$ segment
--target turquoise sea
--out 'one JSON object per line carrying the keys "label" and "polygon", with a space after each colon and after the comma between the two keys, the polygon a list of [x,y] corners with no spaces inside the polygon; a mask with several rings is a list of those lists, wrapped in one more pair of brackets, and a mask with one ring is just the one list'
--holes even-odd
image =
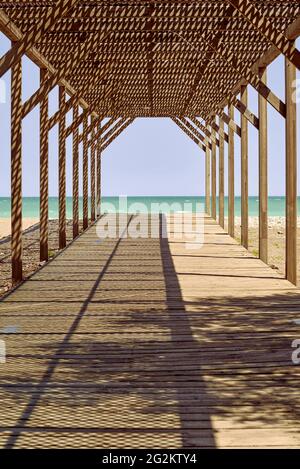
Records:
{"label": "turquoise sea", "polygon": [[[136,211],[137,209],[142,212],[149,211],[152,207],[152,212],[166,212],[168,207],[160,204],[175,204],[172,210],[179,211],[203,211],[205,201],[204,197],[187,196],[173,197],[127,197],[128,212]],[[39,218],[39,197],[25,197],[23,200],[23,218]],[[285,198],[280,196],[269,197],[269,216],[285,216]],[[10,218],[11,199],[7,197],[0,197],[0,218]],[[49,218],[52,219],[58,218],[58,197],[49,197]],[[109,211],[115,210],[119,208],[119,197],[102,197],[102,204],[106,205]],[[258,197],[253,196],[249,198],[249,216],[258,216]],[[67,197],[67,218],[72,218],[72,197]],[[241,198],[236,196],[235,203],[235,214],[240,217]],[[82,198],[80,198],[79,209],[82,214]],[[227,213],[227,198],[225,198],[225,213]],[[298,213],[300,216],[300,205],[298,202]],[[121,210],[124,211],[124,206]]]}

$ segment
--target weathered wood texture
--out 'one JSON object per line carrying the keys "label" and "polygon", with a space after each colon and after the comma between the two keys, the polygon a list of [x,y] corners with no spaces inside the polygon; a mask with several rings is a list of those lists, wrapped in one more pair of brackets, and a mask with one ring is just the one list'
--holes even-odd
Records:
{"label": "weathered wood texture", "polygon": [[[234,185],[235,177],[234,179],[235,173],[235,168],[234,145],[234,131],[232,127],[228,126],[228,134],[229,138],[228,147],[228,232],[230,236],[234,237],[235,204],[235,194]],[[229,105],[229,115],[232,120],[234,120],[234,109],[233,105]]]}
{"label": "weathered wood texture", "polygon": [[297,284],[297,123],[297,112],[295,95],[296,73],[295,67],[286,59],[285,66],[286,96],[287,113],[286,122],[286,276],[293,284]]}
{"label": "weathered wood texture", "polygon": [[[259,256],[266,264],[268,261],[268,130],[267,101],[263,97],[259,95],[259,120],[260,124],[259,129]],[[259,74],[262,80],[265,84],[267,80],[267,73],[266,68],[259,68]]]}
{"label": "weathered wood texture", "polygon": [[[243,115],[241,115],[241,243],[247,250],[248,246],[248,123],[246,117]],[[246,107],[248,103],[248,93],[247,86],[241,86],[241,101]]]}
{"label": "weathered wood texture", "polygon": [[217,108],[233,93],[240,80],[251,83],[283,116],[286,112],[285,105],[256,75],[257,65],[270,61],[275,57],[274,48],[287,55],[294,63],[298,64],[300,53],[287,41],[299,34],[299,2],[255,2],[255,14],[243,5],[241,14],[228,0],[218,1],[195,1],[133,2],[129,0],[97,2],[91,0],[66,2],[74,8],[70,11],[51,2],[43,9],[43,2],[36,0],[33,8],[30,2],[22,2],[22,10],[17,2],[5,2],[1,5],[0,20],[0,29],[17,43],[0,59],[0,75],[4,72],[25,53],[40,66],[47,64],[50,76],[42,91],[37,90],[35,98],[27,109],[38,103],[43,94],[59,83],[65,85],[72,96],[80,97],[82,102],[99,116],[117,114],[124,117],[153,116],[201,116],[205,121],[212,111],[215,116]]}
{"label": "weathered wood texture", "polygon": [[[48,162],[48,95],[46,95],[42,101],[40,107],[40,259],[42,262],[48,260],[48,234],[49,226],[48,228],[49,210],[49,191],[48,187],[49,185]],[[46,69],[40,69],[40,82],[47,78],[48,72]]]}
{"label": "weathered wood texture", "polygon": [[222,228],[224,228],[224,139],[223,135],[224,131],[224,123],[222,119],[220,119],[219,124],[220,133],[219,142],[219,223]]}
{"label": "weathered wood texture", "polygon": [[21,60],[14,64],[11,70],[11,244],[12,266],[12,279],[13,283],[17,283],[22,280],[22,120],[21,116],[22,102],[22,65]]}
{"label": "weathered wood texture", "polygon": [[[95,226],[91,227],[66,250],[0,303],[0,322],[1,338],[6,340],[9,358],[0,368],[1,382],[0,442],[3,447],[66,448],[153,448],[300,447],[300,423],[297,412],[300,402],[298,383],[300,369],[291,362],[291,342],[299,336],[293,320],[298,319],[299,291],[261,261],[253,257],[230,237],[211,218],[206,218],[204,246],[194,250],[187,250],[183,240],[115,238],[98,243]],[[16,328],[15,333],[8,333],[12,325]]]}
{"label": "weathered wood texture", "polygon": [[[60,119],[59,124],[59,172],[58,180],[59,190],[59,248],[62,249],[66,246],[66,131],[66,118],[64,114]],[[65,103],[65,89],[63,86],[59,86],[59,107],[61,108]]]}

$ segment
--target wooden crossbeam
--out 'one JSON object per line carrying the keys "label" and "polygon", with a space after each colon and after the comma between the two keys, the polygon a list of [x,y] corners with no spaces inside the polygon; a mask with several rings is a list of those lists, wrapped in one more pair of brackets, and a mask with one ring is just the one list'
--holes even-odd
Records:
{"label": "wooden crossbeam", "polygon": [[259,118],[246,107],[242,100],[239,100],[232,92],[228,98],[228,102],[229,104],[233,104],[240,113],[257,129],[259,129]]}
{"label": "wooden crossbeam", "polygon": [[27,34],[22,37],[19,41],[15,42],[9,51],[0,58],[0,77],[4,75],[13,65],[17,63],[26,52],[29,49],[36,43],[40,41],[43,35],[52,28],[57,21],[65,16],[80,0],[59,0],[53,7],[48,8],[45,17],[35,26],[29,30]]}
{"label": "wooden crossbeam", "polygon": [[101,152],[102,152],[118,137],[128,126],[132,124],[135,119],[133,118],[129,118],[131,119],[126,120],[120,128],[101,146]]}
{"label": "wooden crossbeam", "polygon": [[115,121],[113,125],[104,135],[102,134],[101,140],[101,144],[103,144],[122,126],[127,119],[125,118],[120,118],[119,120]]}
{"label": "wooden crossbeam", "polygon": [[300,69],[300,51],[295,47],[294,43],[278,30],[266,16],[262,16],[261,13],[251,1],[247,0],[226,0],[243,15],[252,26],[281,52],[299,71]]}
{"label": "wooden crossbeam", "polygon": [[[208,139],[213,140],[215,137],[215,142],[219,147],[220,143],[218,139],[218,138],[213,136],[211,132],[207,129],[208,128],[199,122],[199,120],[195,117],[189,116],[189,119],[205,134]],[[210,118],[209,123],[214,130],[228,142],[228,135],[225,131],[224,133],[224,127],[223,129],[219,129],[218,125],[213,121],[214,120]]]}
{"label": "wooden crossbeam", "polygon": [[[185,117],[180,117],[181,122],[196,136],[196,138],[204,143],[205,143],[205,137],[193,126],[190,123]],[[207,142],[208,145],[211,150],[212,145],[210,142]]]}
{"label": "wooden crossbeam", "polygon": [[[241,128],[234,120],[234,118],[232,118],[227,114],[224,111],[220,113],[220,117],[235,133],[239,136],[241,136]],[[233,114],[232,114],[233,116],[235,115]]]}
{"label": "wooden crossbeam", "polygon": [[191,139],[196,143],[196,145],[200,147],[205,153],[206,149],[206,146],[202,144],[200,140],[196,138],[196,136],[183,124],[179,118],[173,117],[172,118],[173,122]]}

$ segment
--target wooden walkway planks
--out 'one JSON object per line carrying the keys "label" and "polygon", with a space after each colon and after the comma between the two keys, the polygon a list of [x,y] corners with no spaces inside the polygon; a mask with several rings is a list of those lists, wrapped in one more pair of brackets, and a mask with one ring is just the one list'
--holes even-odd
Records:
{"label": "wooden walkway planks", "polygon": [[300,367],[291,363],[292,340],[300,337],[300,326],[293,321],[300,319],[298,290],[259,260],[254,258],[231,238],[210,218],[205,219],[205,243],[201,249],[188,250],[183,241],[171,239],[113,239],[99,242],[94,225],[56,258],[0,303],[0,332],[7,345],[7,363],[0,365],[0,395],[2,411],[0,417],[0,442],[2,447],[131,447],[166,448],[191,447],[300,447],[300,396],[298,384]]}

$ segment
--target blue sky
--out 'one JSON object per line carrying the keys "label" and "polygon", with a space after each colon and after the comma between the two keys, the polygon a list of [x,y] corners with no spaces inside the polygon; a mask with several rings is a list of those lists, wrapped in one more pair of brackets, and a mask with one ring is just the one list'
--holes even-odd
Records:
{"label": "blue sky", "polygon": [[[204,153],[169,119],[137,119],[103,152],[102,163],[102,195],[113,195],[199,195],[204,195]],[[39,107],[23,120],[23,196],[39,196]],[[285,147],[284,128],[284,119],[268,105],[269,133],[268,139],[269,151],[269,195],[284,195],[285,177],[284,151]],[[3,77],[7,92],[6,103],[0,103],[0,131],[1,151],[0,196],[10,196],[10,112],[9,100],[10,80],[10,72]],[[249,124],[249,195],[258,195],[258,170],[257,131]],[[51,196],[56,196],[58,192],[57,125],[49,134],[49,188]],[[284,102],[284,58],[280,57],[268,67],[268,85]],[[39,87],[39,70],[29,59],[23,58],[23,100],[27,99]],[[240,195],[240,138],[236,136],[235,155],[235,194]],[[72,195],[71,179],[72,175],[72,137],[67,139],[67,194]],[[257,93],[249,85],[249,108],[257,114]],[[58,95],[56,87],[51,94],[49,104],[49,116],[57,110]],[[10,42],[0,33],[0,54],[3,55],[10,46]],[[72,112],[66,117],[69,124],[72,119]],[[236,122],[240,122],[239,112],[236,110]],[[298,125],[298,148],[300,140],[300,125]],[[298,106],[298,122],[300,122],[299,105]],[[300,47],[299,39],[296,46]]]}

